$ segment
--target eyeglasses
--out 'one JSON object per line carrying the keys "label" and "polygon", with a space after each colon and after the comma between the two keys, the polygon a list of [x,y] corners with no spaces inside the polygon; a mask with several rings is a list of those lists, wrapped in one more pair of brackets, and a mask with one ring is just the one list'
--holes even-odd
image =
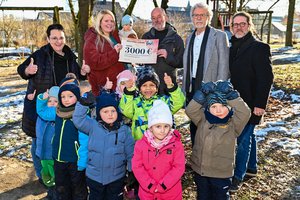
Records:
{"label": "eyeglasses", "polygon": [[56,42],[60,40],[64,40],[66,38],[64,37],[58,37],[60,38],[56,37],[50,37],[50,40],[56,41]]}
{"label": "eyeglasses", "polygon": [[201,17],[201,18],[210,16],[207,14],[192,14],[193,19],[194,18],[198,18]]}
{"label": "eyeglasses", "polygon": [[239,26],[242,28],[246,26],[247,25],[249,24],[245,22],[240,22],[242,23],[234,23],[233,22],[232,27],[237,28]]}

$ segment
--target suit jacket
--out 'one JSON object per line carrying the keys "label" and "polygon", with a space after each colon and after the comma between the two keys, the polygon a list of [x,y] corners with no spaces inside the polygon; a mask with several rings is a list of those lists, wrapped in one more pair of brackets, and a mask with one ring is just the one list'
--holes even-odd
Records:
{"label": "suit jacket", "polygon": [[234,87],[240,94],[243,99],[252,110],[252,115],[249,121],[250,124],[257,124],[261,121],[261,116],[257,116],[253,114],[254,107],[262,108],[265,109],[268,100],[269,94],[273,80],[273,75],[271,61],[271,54],[269,45],[264,43],[257,40],[252,36],[245,41],[244,40],[237,53],[235,57],[233,54],[233,50],[231,47],[230,54],[230,65],[231,81]]}
{"label": "suit jacket", "polygon": [[[203,71],[203,81],[205,82],[221,80],[227,80],[229,77],[229,42],[226,33],[222,31],[216,29],[210,26],[210,31],[208,37],[207,45],[206,45],[204,62]],[[183,63],[184,71],[183,84],[182,88],[184,92],[191,92],[191,83],[190,86],[186,86],[186,81],[187,73],[190,73],[190,78],[192,79],[191,71],[187,72],[188,60],[188,54],[190,42],[192,34],[186,39],[186,46],[183,57]],[[189,56],[192,58],[193,55]],[[189,81],[192,83],[192,80]]]}

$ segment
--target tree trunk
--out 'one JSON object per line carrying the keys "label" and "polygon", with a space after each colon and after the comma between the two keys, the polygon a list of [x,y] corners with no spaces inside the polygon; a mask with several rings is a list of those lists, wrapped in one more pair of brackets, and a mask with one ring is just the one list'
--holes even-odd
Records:
{"label": "tree trunk", "polygon": [[168,7],[168,2],[170,1],[166,0],[162,0],[161,4],[161,8],[162,8],[166,11]]}
{"label": "tree trunk", "polygon": [[131,0],[130,3],[126,9],[123,15],[123,16],[127,14],[130,15],[132,14],[134,7],[137,1],[138,0]]}
{"label": "tree trunk", "polygon": [[79,22],[77,26],[79,31],[78,46],[79,48],[77,52],[78,52],[78,59],[79,63],[82,63],[83,55],[84,36],[84,35],[88,28],[89,15],[90,11],[90,4],[89,6],[90,1],[88,0],[80,0],[79,2],[78,0],[80,14],[79,12],[78,17],[78,22]]}
{"label": "tree trunk", "polygon": [[287,26],[286,35],[285,46],[291,46],[291,47],[293,46],[292,37],[293,21],[294,17],[295,5],[295,1],[297,0],[289,0],[288,16],[287,21]]}

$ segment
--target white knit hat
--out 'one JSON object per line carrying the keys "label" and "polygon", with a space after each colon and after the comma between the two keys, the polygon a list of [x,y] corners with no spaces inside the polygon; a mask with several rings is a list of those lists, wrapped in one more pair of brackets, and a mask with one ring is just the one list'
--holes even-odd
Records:
{"label": "white knit hat", "polygon": [[171,127],[173,123],[172,116],[170,109],[166,103],[161,100],[155,100],[153,104],[153,107],[149,110],[148,115],[148,126],[149,128],[154,125],[156,124],[163,123],[169,124]]}

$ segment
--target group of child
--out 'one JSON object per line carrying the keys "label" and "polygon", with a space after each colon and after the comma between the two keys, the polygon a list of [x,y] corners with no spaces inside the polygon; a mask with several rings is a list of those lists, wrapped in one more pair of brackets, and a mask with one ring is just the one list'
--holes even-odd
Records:
{"label": "group of child", "polygon": [[[136,199],[182,199],[182,191],[181,178],[185,170],[185,155],[179,131],[175,130],[173,114],[183,107],[185,102],[185,96],[178,85],[174,83],[169,75],[165,73],[164,80],[168,90],[168,95],[158,95],[160,80],[151,66],[144,66],[136,75],[129,70],[122,71],[117,77],[116,91],[111,91],[112,82],[108,79],[99,96],[95,97],[88,82],[79,83],[74,74],[68,74],[62,81],[59,86],[54,86],[45,92],[37,96],[37,109],[38,117],[36,125],[37,144],[36,155],[41,161],[42,168],[40,173],[44,184],[49,188],[48,195],[49,199],[110,199],[114,200],[121,199],[133,189],[139,194],[130,196]],[[228,190],[233,173],[236,137],[240,134],[250,116],[250,110],[230,83],[225,81],[203,83],[186,108],[186,113],[198,127],[191,159],[197,191],[198,199],[230,199]],[[125,16],[122,21],[122,25],[132,25],[132,19]],[[28,99],[35,95],[29,94]]]}
{"label": "group of child", "polygon": [[[161,95],[157,93],[160,82],[157,75],[151,67],[142,67],[135,77],[128,69],[119,74],[116,88],[117,92],[108,91],[111,87],[109,80],[97,98],[90,92],[91,88],[87,81],[79,83],[74,75],[68,74],[59,86],[54,86],[44,93],[37,95],[37,112],[39,116],[36,124],[37,138],[37,144],[36,155],[40,158],[42,165],[41,175],[44,183],[49,189],[49,196],[53,199],[88,199],[118,199],[122,199],[125,192],[135,188],[138,194],[135,198],[146,199],[182,199],[182,193],[181,178],[185,170],[185,156],[180,134],[174,127],[174,121],[173,114],[183,107],[185,100],[185,96],[177,84],[172,82],[171,77],[165,74],[164,81],[168,88],[169,95]],[[230,83],[226,81],[205,83],[195,94],[192,100],[186,108],[186,113],[198,127],[191,159],[192,167],[197,188],[198,199],[229,199],[228,187],[230,186],[234,163],[235,141],[250,117],[249,108],[239,96]],[[129,119],[130,123],[123,123],[125,118]],[[134,187],[137,179],[139,187]]]}

